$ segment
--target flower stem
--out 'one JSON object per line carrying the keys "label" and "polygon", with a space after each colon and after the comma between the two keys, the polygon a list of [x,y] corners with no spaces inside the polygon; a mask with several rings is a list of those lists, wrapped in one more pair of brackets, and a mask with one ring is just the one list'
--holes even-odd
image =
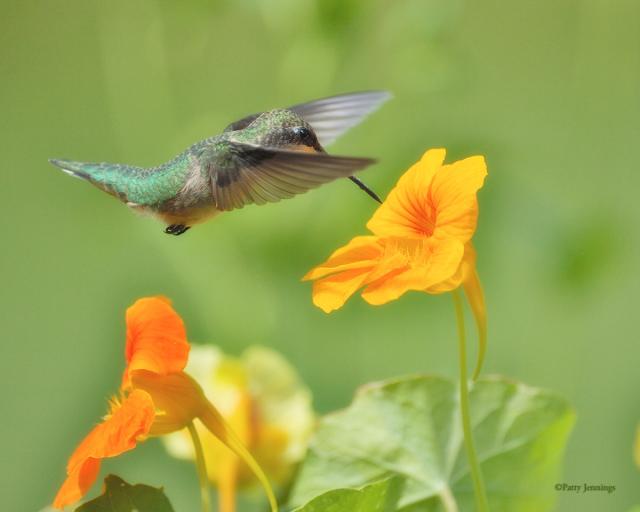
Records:
{"label": "flower stem", "polygon": [[205,460],[201,442],[193,421],[188,423],[187,428],[191,436],[195,452],[197,472],[199,477],[201,496],[201,508],[202,512],[210,512],[210,496],[208,486],[208,478]]}
{"label": "flower stem", "polygon": [[208,401],[205,408],[200,412],[199,419],[211,433],[241,458],[261,483],[266,493],[270,504],[271,512],[278,512],[278,506],[276,498],[268,479],[260,466],[217,409]]}
{"label": "flower stem", "polygon": [[452,292],[458,329],[459,347],[460,387],[460,402],[464,440],[471,475],[473,483],[476,504],[478,512],[489,512],[489,507],[481,471],[478,460],[474,443],[470,417],[468,381],[467,372],[464,317],[463,304],[462,300],[458,292],[455,290]]}
{"label": "flower stem", "polygon": [[455,499],[449,487],[446,486],[440,491],[439,496],[442,502],[445,512],[458,512],[458,507]]}
{"label": "flower stem", "polygon": [[236,459],[236,455],[229,451],[222,460],[221,457],[218,477],[218,494],[219,512],[236,512],[236,485],[238,466],[238,459]]}

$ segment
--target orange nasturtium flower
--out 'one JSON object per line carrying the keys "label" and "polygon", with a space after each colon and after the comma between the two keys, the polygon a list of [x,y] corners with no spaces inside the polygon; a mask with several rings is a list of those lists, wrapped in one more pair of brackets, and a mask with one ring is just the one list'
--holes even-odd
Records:
{"label": "orange nasturtium flower", "polygon": [[187,363],[190,348],[182,320],[171,306],[170,301],[162,297],[151,297],[138,300],[126,312],[127,334],[125,355],[127,364],[118,397],[111,400],[109,413],[85,438],[71,455],[67,467],[67,478],[56,495],[53,506],[60,509],[77,501],[83,497],[97,478],[102,459],[119,455],[134,448],[138,442],[153,436],[163,435],[186,428],[196,417],[215,436],[247,463],[265,487],[273,510],[278,510],[270,487],[260,468],[207,398],[198,383],[183,371]]}
{"label": "orange nasturtium flower", "polygon": [[482,291],[475,267],[476,256],[471,240],[476,228],[478,213],[477,191],[481,188],[487,172],[484,157],[476,156],[444,165],[445,149],[431,149],[406,172],[366,225],[373,235],[355,237],[346,245],[338,249],[324,262],[306,274],[303,280],[313,280],[313,303],[328,314],[343,306],[347,299],[361,288],[364,300],[373,305],[381,305],[398,298],[406,292],[412,290],[435,294],[451,291],[463,285],[476,319],[480,334],[480,353],[476,376],[484,353],[486,325],[486,315]]}

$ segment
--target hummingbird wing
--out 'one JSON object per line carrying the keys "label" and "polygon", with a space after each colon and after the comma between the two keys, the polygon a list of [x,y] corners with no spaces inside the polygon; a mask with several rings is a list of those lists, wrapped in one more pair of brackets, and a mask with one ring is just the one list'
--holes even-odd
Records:
{"label": "hummingbird wing", "polygon": [[327,146],[347,130],[358,124],[369,114],[376,110],[386,101],[393,96],[387,91],[365,91],[329,97],[288,107],[310,124],[322,146]]}
{"label": "hummingbird wing", "polygon": [[214,199],[219,210],[231,210],[241,208],[248,204],[263,204],[291,197],[339,178],[352,176],[355,172],[375,163],[374,159],[334,156],[323,153],[311,153],[259,146],[251,144],[229,141],[229,147],[223,158],[214,158],[202,163],[208,168]]}

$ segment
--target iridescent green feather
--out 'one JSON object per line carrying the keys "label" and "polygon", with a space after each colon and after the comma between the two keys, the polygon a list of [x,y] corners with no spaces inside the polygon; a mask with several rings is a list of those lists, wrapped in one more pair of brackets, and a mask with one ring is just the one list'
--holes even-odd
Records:
{"label": "iridescent green feather", "polygon": [[178,193],[183,186],[192,166],[192,160],[189,154],[185,152],[166,164],[152,168],[144,168],[120,164],[98,163],[86,163],[61,160],[51,160],[52,163],[76,177],[90,181],[97,186],[127,202],[143,206],[154,206],[172,198]]}

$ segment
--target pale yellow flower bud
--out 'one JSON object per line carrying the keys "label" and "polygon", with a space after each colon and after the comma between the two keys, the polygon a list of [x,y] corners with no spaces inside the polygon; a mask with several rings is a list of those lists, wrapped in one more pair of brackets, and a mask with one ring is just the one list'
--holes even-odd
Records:
{"label": "pale yellow flower bud", "polygon": [[[218,347],[192,345],[188,365],[185,370],[199,383],[207,398],[218,409],[242,442],[250,451],[271,481],[277,485],[286,485],[292,474],[296,464],[302,460],[306,451],[307,443],[315,422],[310,392],[301,382],[295,370],[280,354],[267,348],[255,346],[248,349],[238,358],[225,355]],[[255,482],[255,478],[249,469],[229,450],[207,430],[198,425],[204,451],[209,479],[219,487],[221,492],[233,495],[235,486],[246,486]],[[162,437],[169,454],[181,458],[191,459],[195,456],[187,432],[183,431]]]}

